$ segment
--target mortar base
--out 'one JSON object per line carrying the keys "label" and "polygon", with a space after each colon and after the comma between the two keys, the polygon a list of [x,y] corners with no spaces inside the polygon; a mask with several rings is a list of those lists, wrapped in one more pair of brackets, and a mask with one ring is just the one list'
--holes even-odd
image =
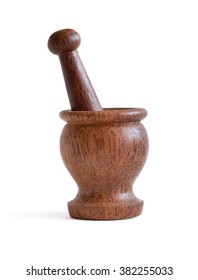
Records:
{"label": "mortar base", "polygon": [[126,201],[126,200],[114,203],[113,202],[109,203],[104,203],[100,202],[96,203],[92,203],[79,201],[75,199],[69,202],[68,201],[68,205],[69,213],[72,218],[90,220],[116,220],[133,218],[141,214],[142,212],[144,202],[141,200],[133,196],[133,200]]}

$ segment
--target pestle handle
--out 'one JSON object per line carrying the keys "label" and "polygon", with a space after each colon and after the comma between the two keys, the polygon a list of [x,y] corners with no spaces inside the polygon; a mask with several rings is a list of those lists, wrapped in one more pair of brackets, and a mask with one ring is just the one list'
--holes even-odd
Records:
{"label": "pestle handle", "polygon": [[101,111],[102,108],[92,85],[80,58],[77,51],[78,46],[80,45],[81,39],[78,33],[71,29],[66,29],[55,32],[51,35],[48,41],[48,47],[51,52],[59,56],[64,78],[67,91],[72,111]]}

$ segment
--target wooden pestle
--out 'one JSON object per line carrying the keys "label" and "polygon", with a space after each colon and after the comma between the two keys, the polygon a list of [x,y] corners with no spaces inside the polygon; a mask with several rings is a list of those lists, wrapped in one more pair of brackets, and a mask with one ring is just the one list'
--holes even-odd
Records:
{"label": "wooden pestle", "polygon": [[48,47],[51,52],[59,56],[64,78],[67,91],[72,111],[102,111],[102,108],[93,87],[91,83],[84,67],[78,54],[77,49],[80,44],[81,39],[78,33],[71,29],[66,29],[55,32],[51,35],[48,41]]}

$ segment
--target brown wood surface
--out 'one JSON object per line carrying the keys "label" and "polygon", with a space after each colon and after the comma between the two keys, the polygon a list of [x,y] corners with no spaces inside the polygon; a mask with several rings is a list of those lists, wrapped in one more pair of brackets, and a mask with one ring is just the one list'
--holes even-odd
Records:
{"label": "brown wood surface", "polygon": [[53,33],[48,41],[48,45],[51,52],[59,55],[68,94],[72,110],[64,111],[60,112],[60,117],[67,122],[62,132],[60,142],[60,149],[63,161],[66,167],[77,184],[78,188],[78,192],[76,197],[72,201],[68,202],[68,207],[71,217],[81,219],[104,220],[110,220],[131,218],[141,214],[143,206],[143,201],[137,198],[133,191],[133,184],[143,167],[147,157],[148,149],[148,137],[145,129],[141,122],[147,115],[147,111],[141,108],[119,109],[102,109],[89,79],[76,50],[80,43],[80,37],[78,33],[70,29],[66,29]]}
{"label": "brown wood surface", "polygon": [[143,207],[143,201],[138,199],[134,194],[132,187],[146,160],[148,149],[148,139],[146,131],[140,121],[146,116],[147,112],[143,109],[112,109],[110,110],[104,110],[100,112],[80,112],[64,111],[60,113],[60,117],[68,123],[64,128],[61,136],[60,147],[62,157],[66,167],[76,182],[79,190],[76,198],[68,203],[69,212],[72,217],[82,219],[105,220],[110,220],[130,218],[140,215]]}
{"label": "brown wood surface", "polygon": [[50,51],[55,54],[59,56],[63,74],[71,107],[72,111],[101,111],[102,108],[93,87],[84,67],[76,50],[80,44],[80,38],[79,34],[75,31],[71,29],[66,29],[55,32],[51,35],[48,42],[48,46]]}

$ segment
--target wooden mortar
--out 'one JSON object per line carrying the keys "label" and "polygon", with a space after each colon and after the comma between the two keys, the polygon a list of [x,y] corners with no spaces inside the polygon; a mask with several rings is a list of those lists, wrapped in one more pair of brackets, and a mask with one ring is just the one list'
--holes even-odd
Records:
{"label": "wooden mortar", "polygon": [[63,129],[60,140],[60,149],[63,161],[66,167],[78,185],[78,193],[74,200],[68,202],[68,207],[71,217],[81,219],[104,220],[111,220],[131,218],[141,214],[143,206],[143,201],[137,198],[133,192],[133,184],[145,163],[148,151],[148,137],[145,129],[141,122],[147,115],[147,111],[141,108],[103,109],[102,108],[76,50],[80,43],[80,36],[76,31],[69,29],[58,31],[51,35],[48,42],[48,46],[51,52],[59,55],[68,94],[72,110],[65,110],[60,113],[60,118],[67,122]]}

